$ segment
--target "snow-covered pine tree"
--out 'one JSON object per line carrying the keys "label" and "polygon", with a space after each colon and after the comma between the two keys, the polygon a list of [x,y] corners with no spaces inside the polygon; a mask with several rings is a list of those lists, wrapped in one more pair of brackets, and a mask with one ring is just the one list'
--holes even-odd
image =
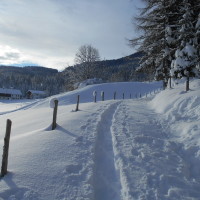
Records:
{"label": "snow-covered pine tree", "polygon": [[180,17],[180,1],[174,0],[167,0],[169,1],[164,0],[163,4],[165,13],[164,14],[165,17],[164,26],[165,33],[164,38],[164,47],[163,52],[164,50],[163,59],[165,70],[167,73],[167,77],[165,81],[167,85],[168,79],[170,79],[170,89],[171,87],[171,80],[170,71],[171,63],[174,58],[174,56],[176,49],[177,43],[177,39],[179,34],[177,31],[179,26],[177,22],[179,21]]}
{"label": "snow-covered pine tree", "polygon": [[154,73],[156,80],[164,80],[165,85],[170,75],[170,65],[173,58],[174,53],[175,49],[176,34],[177,26],[176,28],[177,21],[179,14],[179,9],[180,1],[176,0],[145,0],[147,6],[141,10],[140,16],[136,18],[138,23],[137,28],[142,31],[142,35],[140,37],[130,40],[131,44],[135,47],[135,45],[139,45],[139,50],[144,52],[144,56],[141,60],[139,70],[141,70],[149,72]]}
{"label": "snow-covered pine tree", "polygon": [[199,13],[196,24],[195,25],[195,38],[196,38],[195,42],[195,46],[197,50],[197,58],[198,56],[196,67],[197,73],[196,71],[197,76],[200,76],[200,10]]}
{"label": "snow-covered pine tree", "polygon": [[195,76],[195,72],[194,68],[196,67],[197,59],[197,50],[195,47],[195,31],[194,27],[193,22],[195,19],[192,7],[190,0],[183,0],[182,3],[182,8],[180,12],[183,13],[182,18],[179,22],[180,27],[179,31],[180,35],[177,41],[178,41],[178,47],[175,53],[175,59],[172,61],[171,66],[171,72],[170,70],[171,76],[172,76],[176,78],[187,77],[186,86],[186,91],[190,90],[189,89],[189,77],[191,76]]}

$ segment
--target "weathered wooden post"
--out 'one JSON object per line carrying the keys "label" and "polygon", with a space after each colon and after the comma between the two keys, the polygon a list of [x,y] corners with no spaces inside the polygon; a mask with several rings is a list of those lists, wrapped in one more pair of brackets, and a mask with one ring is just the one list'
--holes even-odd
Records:
{"label": "weathered wooden post", "polygon": [[2,160],[1,173],[1,177],[2,177],[7,174],[8,160],[9,147],[10,135],[11,131],[12,121],[8,119],[7,121],[6,130],[4,141],[3,153]]}
{"label": "weathered wooden post", "polygon": [[170,75],[169,80],[169,84],[171,90],[172,88],[172,77]]}
{"label": "weathered wooden post", "polygon": [[189,72],[187,72],[186,87],[186,92],[189,91]]}
{"label": "weathered wooden post", "polygon": [[102,101],[104,101],[104,91],[101,92]]}
{"label": "weathered wooden post", "polygon": [[78,111],[79,109],[80,97],[80,95],[78,95],[77,98],[77,103],[75,111]]}
{"label": "weathered wooden post", "polygon": [[95,90],[93,93],[94,99],[95,104],[97,100],[97,92]]}
{"label": "weathered wooden post", "polygon": [[57,116],[58,102],[58,101],[56,98],[54,101],[54,107],[53,116],[52,129],[53,131],[56,127],[57,123],[56,124]]}
{"label": "weathered wooden post", "polygon": [[116,92],[114,92],[114,101],[116,98]]}

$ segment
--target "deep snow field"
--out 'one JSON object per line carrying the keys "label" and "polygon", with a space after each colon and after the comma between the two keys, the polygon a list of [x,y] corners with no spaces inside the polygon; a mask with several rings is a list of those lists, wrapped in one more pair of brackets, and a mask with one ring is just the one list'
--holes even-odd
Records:
{"label": "deep snow field", "polygon": [[[6,119],[12,119],[12,128],[9,155],[8,174],[0,179],[0,200],[112,200],[200,200],[200,194],[200,80],[192,80],[189,92],[185,92],[185,83],[173,84],[173,89],[160,90],[161,82],[143,83],[134,82],[126,83],[110,83],[87,86],[80,89],[40,100],[0,101],[0,152],[2,156]],[[53,109],[48,105],[52,98],[57,98],[59,102],[57,122],[57,128],[52,131],[51,126]],[[79,112],[74,112],[76,100],[78,93],[80,97],[80,108]],[[97,91],[97,103],[93,102],[93,91]],[[100,91],[105,91],[105,101],[101,101]],[[113,101],[114,92],[118,93]],[[126,99],[121,99],[124,92]],[[135,98],[140,96],[140,92],[143,98]]]}

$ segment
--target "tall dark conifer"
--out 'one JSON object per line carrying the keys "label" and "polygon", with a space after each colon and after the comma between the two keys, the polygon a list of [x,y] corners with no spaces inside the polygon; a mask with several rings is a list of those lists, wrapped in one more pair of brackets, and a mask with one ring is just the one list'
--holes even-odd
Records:
{"label": "tall dark conifer", "polygon": [[[135,48],[135,45],[139,45],[139,50],[144,52],[144,56],[141,60],[139,70],[154,74],[156,80],[164,80],[165,83],[167,83],[168,79],[171,75],[177,78],[184,76],[182,75],[194,74],[194,66],[199,69],[199,60],[197,60],[197,56],[199,57],[200,52],[199,47],[199,34],[200,20],[198,21],[198,17],[200,10],[200,0],[195,1],[191,0],[144,0],[146,6],[142,10],[141,8],[140,16],[135,18],[137,21],[137,27],[141,32],[140,36],[129,41]],[[178,71],[176,63],[182,59],[182,63],[185,63],[187,66]]]}

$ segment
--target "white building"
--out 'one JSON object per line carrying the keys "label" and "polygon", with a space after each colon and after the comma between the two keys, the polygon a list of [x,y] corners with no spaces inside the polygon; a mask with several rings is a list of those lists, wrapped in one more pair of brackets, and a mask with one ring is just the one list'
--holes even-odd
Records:
{"label": "white building", "polygon": [[0,99],[20,99],[22,98],[22,94],[20,90],[14,89],[10,89],[0,88]]}
{"label": "white building", "polygon": [[26,94],[27,94],[27,98],[30,99],[36,99],[45,98],[46,97],[46,93],[44,91],[32,90],[28,90]]}

